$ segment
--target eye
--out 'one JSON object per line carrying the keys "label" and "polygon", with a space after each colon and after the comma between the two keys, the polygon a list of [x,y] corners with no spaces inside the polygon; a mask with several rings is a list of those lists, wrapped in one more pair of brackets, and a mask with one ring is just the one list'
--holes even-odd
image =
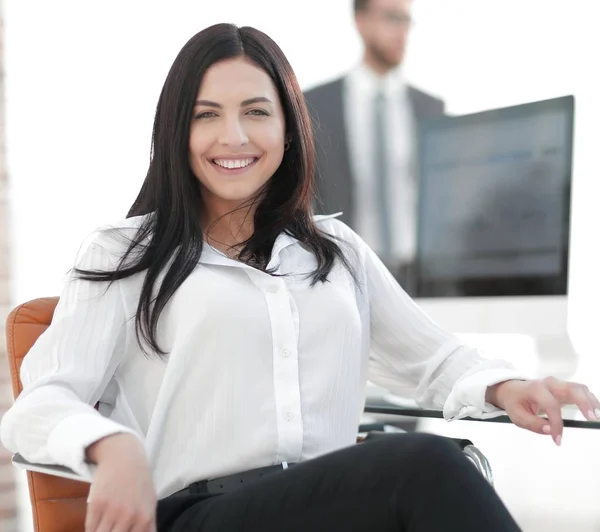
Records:
{"label": "eye", "polygon": [[206,111],[199,113],[194,116],[194,119],[203,119],[212,118],[218,116],[212,111]]}
{"label": "eye", "polygon": [[247,114],[255,116],[269,116],[269,113],[266,111],[262,109],[252,109],[248,111]]}

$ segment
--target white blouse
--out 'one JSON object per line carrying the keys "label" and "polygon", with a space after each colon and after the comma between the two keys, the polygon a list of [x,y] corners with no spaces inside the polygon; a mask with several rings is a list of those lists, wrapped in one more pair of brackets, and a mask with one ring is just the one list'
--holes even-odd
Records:
{"label": "white blouse", "polygon": [[[414,397],[422,407],[443,408],[446,419],[499,414],[500,410],[485,402],[486,386],[519,376],[506,362],[485,360],[455,337],[439,329],[405,293],[367,245],[345,225],[332,216],[315,218],[320,229],[343,240],[342,246],[359,279],[357,285],[342,264],[335,264],[327,282],[311,286],[305,275],[317,265],[313,255],[295,239],[283,233],[276,240],[269,265],[279,275],[273,276],[227,257],[206,245],[198,264],[164,309],[158,327],[158,342],[168,357],[144,356],[137,343],[133,318],[142,286],[143,272],[111,285],[68,278],[50,327],[38,340],[22,363],[23,392],[2,420],[1,440],[9,450],[20,453],[31,462],[63,464],[89,477],[91,472],[84,460],[85,448],[102,437],[119,432],[132,432],[143,440],[153,471],[158,497],[164,497],[194,482],[285,461],[299,462],[354,444],[365,397],[366,379],[403,396]],[[125,240],[113,231],[96,230],[76,263],[84,269],[113,269],[124,252]],[[118,223],[119,234],[133,236],[143,216]]]}

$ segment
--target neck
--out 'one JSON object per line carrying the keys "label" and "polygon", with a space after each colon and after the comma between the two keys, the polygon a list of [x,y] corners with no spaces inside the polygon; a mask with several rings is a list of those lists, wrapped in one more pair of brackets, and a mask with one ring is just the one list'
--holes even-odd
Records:
{"label": "neck", "polygon": [[395,68],[395,65],[390,65],[389,63],[383,62],[379,60],[372,54],[366,49],[363,56],[363,63],[378,76],[383,77]]}
{"label": "neck", "polygon": [[205,208],[202,223],[207,241],[212,245],[219,248],[232,248],[237,246],[251,237],[254,231],[254,215],[256,208],[255,204],[247,205],[246,202],[240,204],[236,202],[220,201],[222,202],[204,202]]}

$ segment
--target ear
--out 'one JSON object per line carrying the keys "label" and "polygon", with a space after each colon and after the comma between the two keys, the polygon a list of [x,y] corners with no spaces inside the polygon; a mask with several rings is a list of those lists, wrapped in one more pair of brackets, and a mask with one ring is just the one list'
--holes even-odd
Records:
{"label": "ear", "polygon": [[291,135],[286,135],[285,141],[284,144],[284,151],[288,151],[292,142]]}

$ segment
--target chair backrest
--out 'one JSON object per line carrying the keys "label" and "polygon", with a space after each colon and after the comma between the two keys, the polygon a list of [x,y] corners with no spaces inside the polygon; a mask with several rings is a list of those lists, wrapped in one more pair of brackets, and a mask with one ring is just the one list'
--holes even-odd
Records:
{"label": "chair backrest", "polygon": [[[86,502],[90,484],[34,472],[27,472],[29,491],[32,508],[35,532],[84,532]],[[19,372],[22,361],[39,336],[45,331],[50,324],[58,299],[58,297],[36,299],[16,307],[8,316],[6,330],[8,358],[12,380],[13,393],[16,398],[22,390]]]}

